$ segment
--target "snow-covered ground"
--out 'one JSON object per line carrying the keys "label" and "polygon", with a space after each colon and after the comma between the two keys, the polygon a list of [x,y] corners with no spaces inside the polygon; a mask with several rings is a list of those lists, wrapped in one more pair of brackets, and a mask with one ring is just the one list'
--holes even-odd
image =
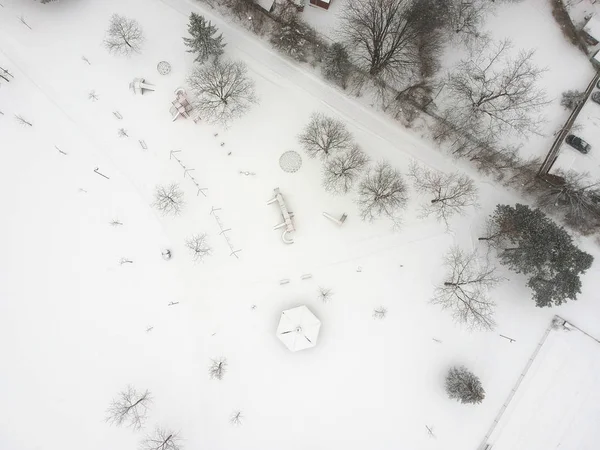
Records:
{"label": "snow-covered ground", "polygon": [[495,450],[527,449],[532,450],[563,449],[593,450],[597,448],[600,437],[600,430],[597,426],[600,416],[600,342],[568,323],[563,325],[560,318],[560,326],[551,329],[502,417],[488,440],[489,448]]}
{"label": "snow-covered ground", "polygon": [[[520,152],[523,157],[545,157],[553,142],[555,132],[561,129],[570,113],[560,105],[561,93],[568,90],[585,90],[595,73],[593,66],[585,55],[577,48],[567,41],[552,14],[551,2],[547,0],[526,0],[518,3],[508,2],[495,5],[491,13],[487,15],[482,27],[495,41],[509,39],[513,44],[512,51],[516,53],[522,50],[535,49],[534,63],[539,67],[546,69],[540,80],[540,86],[546,90],[549,103],[540,114],[545,118],[538,135],[533,135],[527,141],[520,137],[514,137],[514,144],[522,146]],[[340,39],[336,32],[340,13],[346,0],[333,0],[330,8],[327,12],[317,8],[306,8],[302,17],[320,33],[334,40]],[[463,58],[468,58],[468,53],[462,44],[450,41],[443,52],[441,73],[449,71]],[[574,8],[592,8],[588,0],[576,4]]]}
{"label": "snow-covered ground", "polygon": [[[567,170],[573,170],[579,173],[588,173],[594,179],[600,178],[600,105],[589,99],[583,107],[574,123],[570,133],[580,137],[591,145],[591,149],[588,154],[583,154],[569,145],[563,141],[560,152],[552,170],[560,169]],[[595,88],[594,92],[599,91]]]}
{"label": "snow-covered ground", "polygon": [[[599,307],[596,301],[598,267],[596,263],[583,278],[584,290],[579,300],[553,310],[535,308],[521,276],[505,272],[509,280],[494,291],[498,331],[517,340],[513,344],[494,333],[468,333],[455,325],[447,313],[427,303],[443,272],[439,261],[450,244],[474,247],[485,217],[498,202],[514,203],[519,199],[484,180],[478,181],[481,209],[453,222],[451,234],[440,223],[416,218],[419,199],[413,194],[401,231],[392,232],[389,222],[361,223],[351,197],[330,197],[320,186],[320,164],[303,156],[302,170],[292,175],[279,170],[278,159],[285,150],[299,150],[296,136],[315,109],[340,118],[374,161],[385,158],[405,173],[412,157],[437,170],[457,170],[457,166],[414,133],[370,110],[273,51],[265,43],[194,2],[182,0],[106,0],[102,2],[63,1],[45,6],[30,1],[3,0],[0,10],[0,65],[12,71],[14,80],[0,88],[0,167],[4,212],[0,228],[0,333],[3,366],[0,376],[0,448],[15,450],[52,449],[131,449],[144,434],[109,426],[103,421],[109,401],[127,384],[152,391],[154,401],[146,430],[158,424],[181,432],[184,448],[306,449],[361,448],[467,449],[477,447],[555,311],[595,335],[600,335]],[[226,57],[244,60],[255,83],[261,103],[228,130],[184,120],[171,121],[168,109],[175,89],[183,84],[194,60],[182,44],[191,10],[202,13],[222,31],[227,42]],[[291,354],[274,335],[281,310],[305,303],[323,322],[317,347]],[[138,19],[147,37],[141,54],[128,59],[108,55],[101,44],[110,15],[115,12]],[[487,397],[482,405],[467,406],[448,400],[443,388],[444,374],[452,364],[464,364],[481,378]],[[179,182],[186,195],[186,208],[178,218],[162,217],[150,206],[156,184]],[[296,243],[287,247],[273,228],[281,219],[275,205],[265,205],[279,186],[296,218]],[[206,231],[215,253],[203,263],[194,264],[183,243],[187,236]],[[228,371],[222,381],[210,380],[206,371],[211,358],[227,357]],[[129,81],[141,75],[156,86],[156,92],[134,97],[128,89]],[[173,149],[208,195],[202,196],[170,155]],[[239,254],[236,260],[219,230],[213,207]],[[341,229],[324,218],[322,212],[350,215]],[[325,305],[317,299],[318,286],[334,289],[334,297]],[[157,74],[156,64],[167,59],[174,69],[167,77]],[[233,428],[228,419],[233,411],[242,410],[243,425]],[[371,311],[380,306],[388,307],[386,320],[373,320]],[[164,262],[160,250],[170,247],[174,259]],[[20,113],[33,127],[22,126],[13,118]],[[119,128],[127,129],[129,138],[117,137]],[[599,253],[583,241],[582,245],[597,258]],[[33,30],[18,22],[22,15]]]}

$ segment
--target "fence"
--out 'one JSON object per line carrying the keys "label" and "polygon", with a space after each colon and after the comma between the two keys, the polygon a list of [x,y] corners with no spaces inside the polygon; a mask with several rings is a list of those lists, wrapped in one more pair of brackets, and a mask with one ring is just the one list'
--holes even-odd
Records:
{"label": "fence", "polygon": [[[184,163],[177,155],[182,150],[172,150],[170,153],[170,159],[175,160],[184,171],[183,177],[190,179],[197,189],[197,197],[201,192],[204,197],[208,195],[204,192],[207,188],[200,187],[200,185],[196,179],[191,173],[195,170],[187,166]],[[234,247],[227,233],[227,232],[231,231],[231,228],[225,228],[220,218],[215,212],[221,209],[212,207],[210,213],[215,219],[220,230],[219,235],[223,236],[230,250],[230,256],[234,256],[239,259],[238,253],[242,250]]]}
{"label": "fence", "polygon": [[514,396],[524,378],[547,338],[556,320],[563,320],[558,316],[554,316],[531,356],[527,362],[525,367],[501,408],[487,432],[477,450],[491,450],[491,445],[487,442]]}

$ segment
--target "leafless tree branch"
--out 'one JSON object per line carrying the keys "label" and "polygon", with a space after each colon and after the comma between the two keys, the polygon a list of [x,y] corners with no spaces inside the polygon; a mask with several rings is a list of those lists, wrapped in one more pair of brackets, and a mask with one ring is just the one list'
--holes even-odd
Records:
{"label": "leafless tree branch", "polygon": [[215,359],[211,359],[211,362],[209,366],[208,373],[210,378],[213,379],[222,380],[227,370],[227,366],[228,364],[226,358],[219,358]]}
{"label": "leafless tree branch", "polygon": [[136,390],[133,386],[129,385],[126,389],[118,393],[117,397],[112,401],[107,411],[106,422],[117,426],[126,425],[138,431],[143,426],[147,418],[147,415],[152,398],[148,389],[142,392]]}
{"label": "leafless tree branch", "polygon": [[516,132],[522,135],[537,133],[543,118],[534,114],[539,113],[548,103],[545,91],[538,86],[539,79],[545,70],[534,65],[534,51],[520,51],[516,57],[510,57],[512,45],[509,40],[500,41],[494,48],[484,46],[470,58],[462,61],[449,76],[446,84],[451,103],[450,109],[453,113],[453,122],[459,126],[467,126],[473,135],[490,133],[494,136],[507,132]]}
{"label": "leafless tree branch", "polygon": [[476,207],[477,203],[478,191],[472,179],[467,176],[456,173],[444,173],[427,168],[419,165],[413,160],[410,165],[408,175],[412,178],[415,189],[419,192],[427,195],[431,197],[430,201],[422,206],[422,216],[425,217],[434,214],[438,221],[442,221],[448,226],[449,219],[456,214],[463,215],[467,207]]}
{"label": "leafless tree branch", "polygon": [[234,411],[231,415],[229,421],[231,425],[236,426],[240,426],[242,423],[244,417],[243,416],[241,411]]}
{"label": "leafless tree branch", "polygon": [[310,121],[298,137],[300,143],[308,155],[313,158],[319,156],[324,159],[335,153],[345,149],[349,147],[352,141],[352,137],[344,123],[339,120],[329,117],[321,113],[312,113]]}
{"label": "leafless tree branch", "polygon": [[191,251],[192,257],[195,262],[201,262],[208,256],[212,254],[212,249],[207,242],[208,240],[206,232],[199,234],[195,234],[186,240],[185,245]]}
{"label": "leafless tree branch", "polygon": [[339,31],[340,39],[347,44],[357,65],[371,76],[394,80],[412,70],[418,63],[418,52],[416,47],[417,37],[420,31],[409,12],[413,2],[409,0],[351,0],[345,6],[340,15],[340,27]]}
{"label": "leafless tree branch", "polygon": [[180,443],[181,439],[178,433],[170,430],[157,427],[154,431],[146,436],[146,437],[140,444],[140,450],[180,450],[181,446]]}
{"label": "leafless tree branch", "polygon": [[600,181],[593,182],[589,180],[589,174],[570,171],[559,171],[544,180],[539,180],[538,185],[537,200],[538,206],[546,210],[563,214],[566,222],[573,227],[586,234],[600,228]]}
{"label": "leafless tree branch", "polygon": [[155,198],[153,206],[165,215],[178,215],[180,214],[185,203],[184,200],[184,194],[177,183],[173,183],[169,185],[160,185],[156,187],[155,194]]}
{"label": "leafless tree branch", "polygon": [[478,258],[476,251],[467,254],[457,247],[452,247],[444,258],[444,265],[448,271],[445,277],[445,281],[436,288],[431,303],[450,310],[455,321],[465,326],[469,329],[491,330],[496,326],[493,317],[495,304],[489,297],[488,291],[500,282],[502,278],[496,275],[496,269],[486,260]]}
{"label": "leafless tree branch", "polygon": [[350,191],[366,167],[369,161],[368,156],[362,151],[358,145],[354,145],[343,153],[338,153],[326,160],[323,166],[323,171],[322,184],[326,190],[335,194],[345,194]]}
{"label": "leafless tree branch", "polygon": [[324,303],[325,303],[329,302],[334,293],[332,289],[323,287],[319,287],[318,290],[319,299]]}
{"label": "leafless tree branch", "polygon": [[247,70],[244,63],[218,59],[207,65],[196,66],[188,78],[188,83],[195,96],[194,104],[204,119],[211,123],[220,123],[226,126],[234,119],[242,116],[254,104],[258,102],[255,92],[254,83],[247,75]]}
{"label": "leafless tree branch", "polygon": [[103,44],[110,53],[121,54],[128,56],[134,53],[140,53],[141,47],[144,41],[142,28],[136,20],[127,18],[114,13],[111,17],[109,27]]}
{"label": "leafless tree branch", "polygon": [[359,184],[357,202],[362,219],[366,221],[372,221],[376,218],[383,216],[391,219],[397,224],[399,220],[399,214],[400,210],[404,209],[408,200],[407,187],[400,173],[395,169],[386,161],[380,161],[375,167],[370,169],[365,177]]}

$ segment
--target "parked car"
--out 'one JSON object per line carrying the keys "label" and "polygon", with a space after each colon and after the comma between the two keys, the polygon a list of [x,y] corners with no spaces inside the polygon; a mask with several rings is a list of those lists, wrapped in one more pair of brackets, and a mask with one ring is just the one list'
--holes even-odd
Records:
{"label": "parked car", "polygon": [[600,104],[600,91],[595,91],[591,96],[591,100],[596,103]]}
{"label": "parked car", "polygon": [[576,136],[571,134],[566,137],[565,141],[571,146],[582,153],[586,154],[590,151],[591,147],[592,146],[582,139]]}

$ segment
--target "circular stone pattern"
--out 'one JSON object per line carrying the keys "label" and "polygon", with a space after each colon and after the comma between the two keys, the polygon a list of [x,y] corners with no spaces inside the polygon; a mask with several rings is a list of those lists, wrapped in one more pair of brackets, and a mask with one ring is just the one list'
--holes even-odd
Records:
{"label": "circular stone pattern", "polygon": [[157,68],[158,72],[162,75],[166,75],[170,73],[171,69],[171,64],[166,61],[162,61],[158,63]]}
{"label": "circular stone pattern", "polygon": [[279,160],[279,164],[282,170],[289,173],[293,173],[299,170],[302,165],[302,159],[299,153],[295,151],[287,151],[281,155]]}

